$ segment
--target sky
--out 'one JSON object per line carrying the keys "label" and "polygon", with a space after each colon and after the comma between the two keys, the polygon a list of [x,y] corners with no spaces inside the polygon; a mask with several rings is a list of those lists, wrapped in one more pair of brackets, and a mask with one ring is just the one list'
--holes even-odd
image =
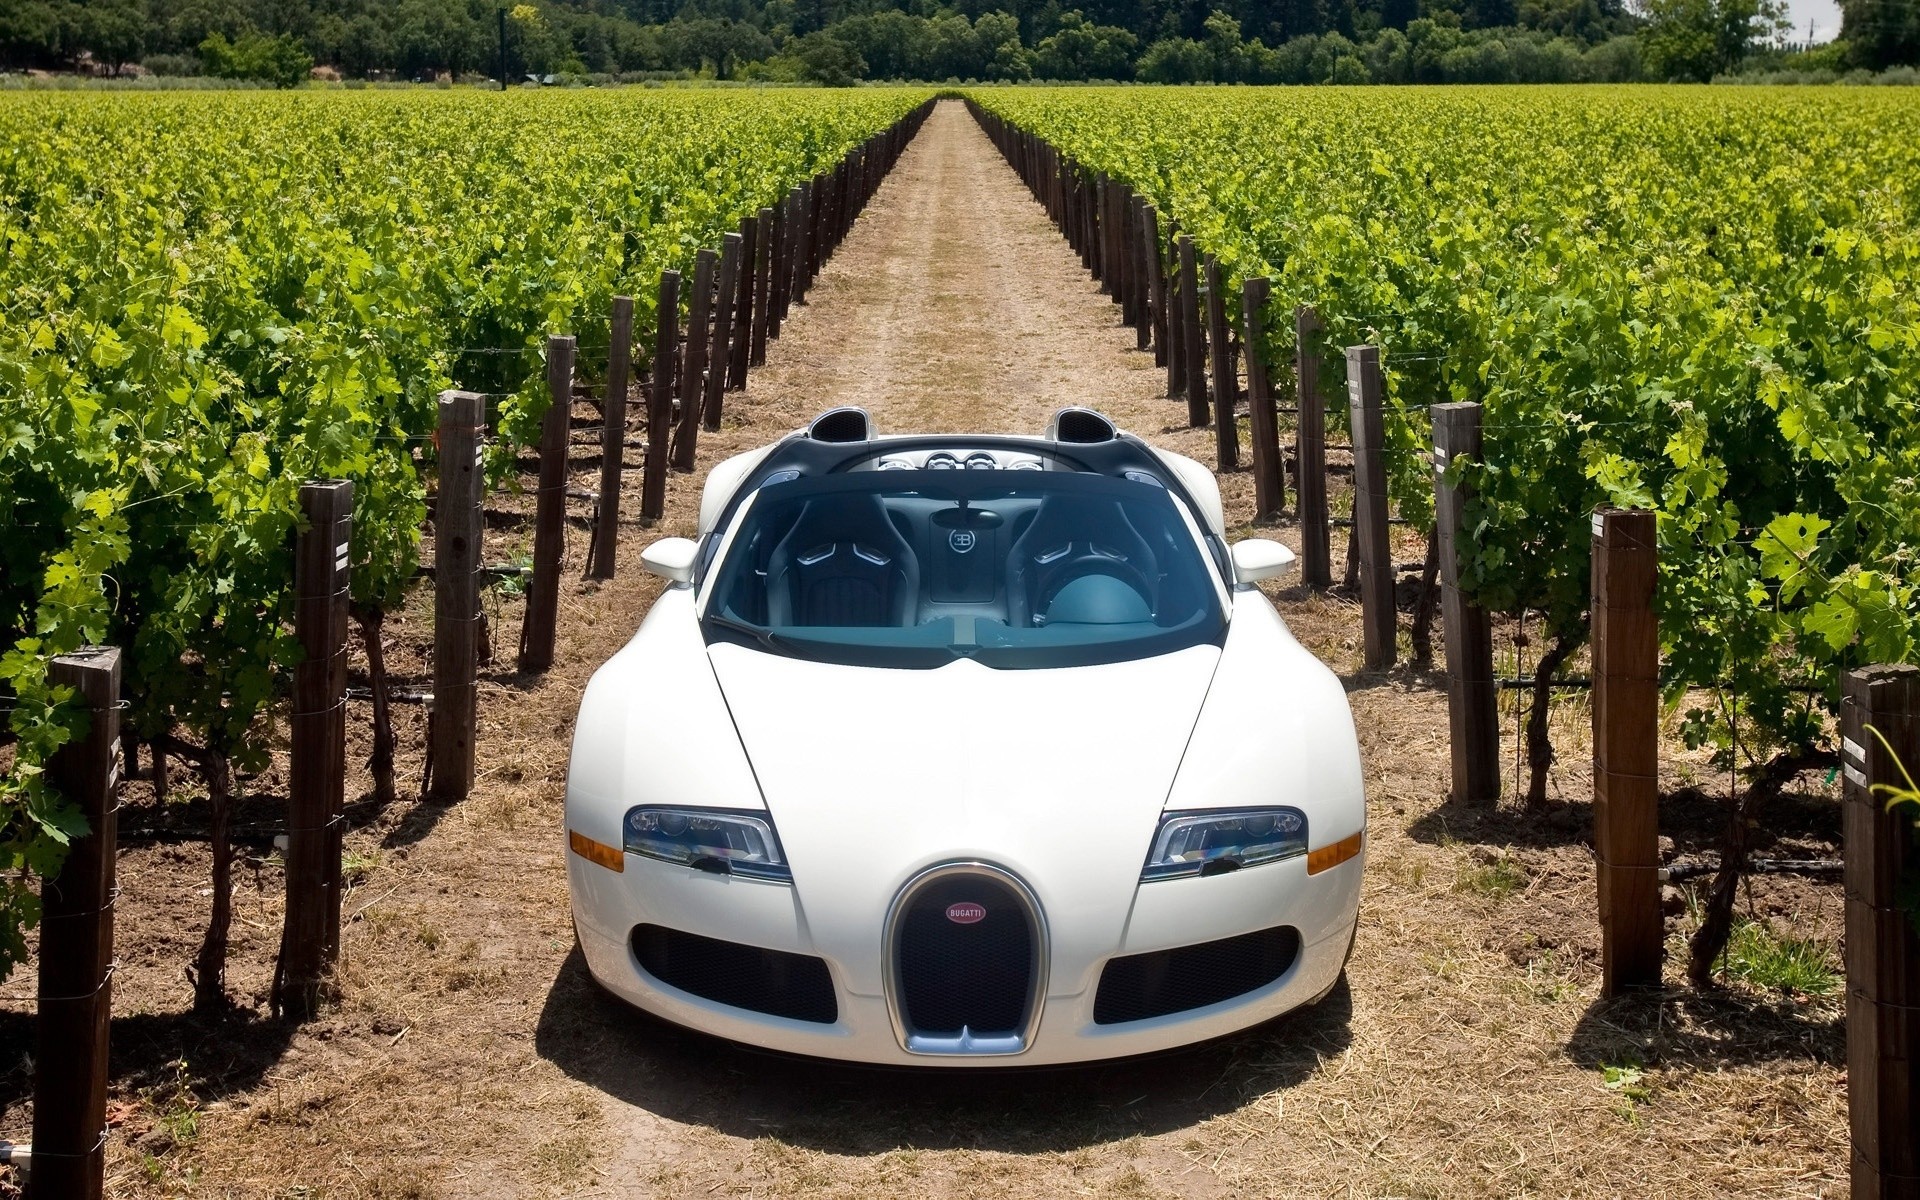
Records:
{"label": "sky", "polygon": [[1827,42],[1838,36],[1841,22],[1841,15],[1835,0],[1788,0],[1788,13],[1794,29],[1789,38],[1795,41],[1806,40],[1810,20],[1814,30],[1813,42]]}

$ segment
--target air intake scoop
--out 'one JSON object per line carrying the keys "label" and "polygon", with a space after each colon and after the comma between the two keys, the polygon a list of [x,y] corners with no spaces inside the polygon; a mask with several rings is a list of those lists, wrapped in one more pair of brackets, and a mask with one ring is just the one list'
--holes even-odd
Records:
{"label": "air intake scoop", "polygon": [[874,432],[870,416],[864,409],[849,406],[832,409],[818,416],[810,425],[807,432],[808,437],[815,441],[831,443],[856,443],[872,440]]}
{"label": "air intake scoop", "polygon": [[1103,414],[1086,407],[1069,407],[1058,410],[1050,420],[1045,436],[1050,440],[1078,444],[1091,444],[1112,441],[1117,435],[1117,429],[1111,420]]}

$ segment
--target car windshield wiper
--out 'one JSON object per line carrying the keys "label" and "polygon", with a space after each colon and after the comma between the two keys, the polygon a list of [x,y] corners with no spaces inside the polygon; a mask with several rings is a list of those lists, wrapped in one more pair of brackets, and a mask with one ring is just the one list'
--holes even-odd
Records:
{"label": "car windshield wiper", "polygon": [[708,613],[703,620],[716,627],[751,638],[764,648],[772,652],[793,655],[795,651],[791,643],[771,630],[717,613]]}

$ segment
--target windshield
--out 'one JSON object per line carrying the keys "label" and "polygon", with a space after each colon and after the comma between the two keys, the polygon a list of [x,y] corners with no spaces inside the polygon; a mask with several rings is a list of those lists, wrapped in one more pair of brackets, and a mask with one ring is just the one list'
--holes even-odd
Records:
{"label": "windshield", "polygon": [[933,667],[965,656],[1002,669],[1070,666],[1145,657],[1219,640],[1225,627],[1218,585],[1191,523],[1164,486],[1079,473],[889,470],[845,473],[764,486],[737,518],[710,586],[704,622],[708,639],[740,642],[773,652],[827,661],[898,667]]}

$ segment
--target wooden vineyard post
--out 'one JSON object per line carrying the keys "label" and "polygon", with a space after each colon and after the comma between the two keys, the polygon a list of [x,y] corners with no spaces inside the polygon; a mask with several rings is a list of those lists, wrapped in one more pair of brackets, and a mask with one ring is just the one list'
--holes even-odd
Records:
{"label": "wooden vineyard post", "polygon": [[589,578],[610,579],[616,575],[620,498],[624,465],[627,397],[632,360],[632,329],[633,305],[631,297],[615,296],[612,305],[606,391],[603,403],[602,456],[592,541],[587,573]]}
{"label": "wooden vineyard post", "polygon": [[572,336],[549,336],[547,346],[547,374],[551,401],[542,425],[533,553],[533,573],[527,596],[517,668],[524,673],[543,672],[553,664],[566,509],[571,398],[576,342]]}
{"label": "wooden vineyard post", "polygon": [[1851,1194],[1859,1200],[1913,1200],[1920,1195],[1920,941],[1901,896],[1910,896],[1920,876],[1920,838],[1910,804],[1889,811],[1883,787],[1906,788],[1910,773],[1920,777],[1920,669],[1906,665],[1866,667],[1844,677],[1841,709],[1847,992],[1848,1088],[1851,1134]]}
{"label": "wooden vineyard post", "polygon": [[1183,372],[1188,402],[1190,428],[1206,427],[1210,418],[1205,361],[1206,343],[1200,316],[1199,280],[1194,247],[1190,238],[1183,234],[1178,241],[1181,296],[1181,320],[1184,327],[1183,342],[1186,354]]}
{"label": "wooden vineyard post", "polygon": [[1602,946],[1602,994],[1610,997],[1630,988],[1661,985],[1664,932],[1659,890],[1658,787],[1659,644],[1653,602],[1657,576],[1656,517],[1652,511],[1606,509],[1592,517],[1592,710],[1594,757],[1594,836]]}
{"label": "wooden vineyard post", "polygon": [[673,439],[671,464],[676,470],[690,471],[694,468],[704,392],[714,288],[714,268],[718,257],[715,251],[702,249],[697,252],[682,363],[677,391],[679,402],[678,425]]}
{"label": "wooden vineyard post", "polygon": [[435,568],[434,674],[431,742],[431,796],[441,804],[462,800],[470,793],[474,777],[479,623],[481,619],[479,586],[483,482],[480,435],[485,413],[483,395],[450,390],[439,397],[437,491],[434,514]]}
{"label": "wooden vineyard post", "polygon": [[1167,396],[1171,399],[1180,397],[1185,391],[1187,366],[1185,308],[1185,282],[1179,267],[1178,245],[1180,237],[1178,221],[1169,224],[1166,290],[1169,353],[1167,359]]}
{"label": "wooden vineyard post", "polygon": [[1166,288],[1159,242],[1157,211],[1152,204],[1144,205],[1141,236],[1144,254],[1152,348],[1155,353],[1156,366],[1166,366],[1168,361],[1167,335],[1168,331]]}
{"label": "wooden vineyard post", "polygon": [[791,246],[790,280],[789,296],[792,304],[804,304],[806,291],[811,278],[808,271],[815,190],[812,182],[803,182],[797,189],[798,202],[789,225]]}
{"label": "wooden vineyard post", "polygon": [[756,220],[756,253],[754,261],[755,280],[751,318],[749,366],[760,366],[765,364],[771,306],[770,293],[773,277],[772,266],[775,257],[773,209],[764,207],[759,210]]}
{"label": "wooden vineyard post", "polygon": [[304,1022],[317,1013],[323,977],[338,951],[341,813],[344,799],[346,761],[345,732],[346,643],[353,485],[349,480],[304,484],[299,500],[310,527],[298,539],[295,563],[295,634],[303,649],[303,660],[294,668],[286,863],[286,908],[279,966],[270,998],[273,1011]]}
{"label": "wooden vineyard post", "polygon": [[735,292],[736,298],[730,326],[729,355],[726,382],[728,390],[740,390],[745,387],[751,352],[751,336],[759,244],[757,218],[749,217],[742,220]]}
{"label": "wooden vineyard post", "polygon": [[1319,365],[1317,339],[1321,326],[1314,309],[1300,305],[1295,312],[1296,426],[1296,487],[1301,531],[1303,580],[1309,588],[1323,589],[1331,586],[1329,519],[1325,461],[1325,411],[1318,387]]}
{"label": "wooden vineyard post", "polygon": [[735,297],[744,249],[743,240],[738,233],[724,234],[709,361],[702,412],[702,429],[715,432],[721,427],[723,395],[726,386],[734,332]]}
{"label": "wooden vineyard post", "polygon": [[1466,599],[1459,584],[1459,554],[1463,540],[1462,517],[1471,492],[1466,486],[1446,482],[1445,473],[1456,459],[1479,461],[1483,457],[1482,406],[1476,403],[1451,403],[1432,406],[1443,633],[1447,660],[1451,762],[1451,799],[1462,804],[1497,801],[1500,789],[1496,686],[1493,673],[1489,614]]}
{"label": "wooden vineyard post", "polygon": [[1136,350],[1145,351],[1151,349],[1151,325],[1149,314],[1147,279],[1142,239],[1140,233],[1144,218],[1145,199],[1128,188],[1125,193],[1127,202],[1124,212],[1122,247],[1131,313],[1129,319],[1136,332]]}
{"label": "wooden vineyard post", "polygon": [[775,218],[777,255],[774,264],[774,281],[770,302],[772,306],[769,322],[769,336],[777,338],[788,315],[795,294],[793,262],[802,200],[801,188],[796,185],[776,208]]}
{"label": "wooden vineyard post", "polygon": [[1277,420],[1268,373],[1262,349],[1264,338],[1264,309],[1270,294],[1269,281],[1261,276],[1244,281],[1242,294],[1243,342],[1245,348],[1252,465],[1255,487],[1255,520],[1272,519],[1284,506],[1284,478],[1279,445]]}
{"label": "wooden vineyard post", "polygon": [[806,289],[810,290],[818,276],[822,263],[826,257],[824,243],[827,232],[826,219],[831,200],[829,192],[829,174],[822,172],[814,176],[810,184],[804,279]]}
{"label": "wooden vineyard post", "polygon": [[1389,538],[1388,499],[1383,442],[1382,381],[1377,346],[1350,346],[1346,353],[1354,464],[1354,503],[1350,535],[1358,549],[1360,590],[1362,595],[1364,662],[1369,671],[1392,668],[1396,659],[1397,610],[1395,600],[1395,567]]}
{"label": "wooden vineyard post", "polygon": [[86,820],[88,833],[73,840],[60,872],[42,884],[32,1137],[33,1157],[26,1195],[33,1200],[98,1200],[102,1195],[107,1132],[106,1111],[113,946],[119,769],[117,758],[121,666],[118,648],[93,648],[52,659],[49,682],[71,688],[90,718],[86,735],[58,749],[49,764],[47,780]]}
{"label": "wooden vineyard post", "polygon": [[679,272],[667,269],[661,276],[657,302],[657,327],[652,368],[652,386],[646,418],[646,446],[643,467],[641,515],[643,522],[657,521],[663,516],[667,465],[677,358],[678,330]]}
{"label": "wooden vineyard post", "polygon": [[1221,471],[1238,470],[1239,456],[1236,410],[1238,381],[1228,330],[1224,293],[1219,265],[1213,255],[1206,258],[1208,345],[1212,362],[1213,411],[1216,436],[1217,469]]}

